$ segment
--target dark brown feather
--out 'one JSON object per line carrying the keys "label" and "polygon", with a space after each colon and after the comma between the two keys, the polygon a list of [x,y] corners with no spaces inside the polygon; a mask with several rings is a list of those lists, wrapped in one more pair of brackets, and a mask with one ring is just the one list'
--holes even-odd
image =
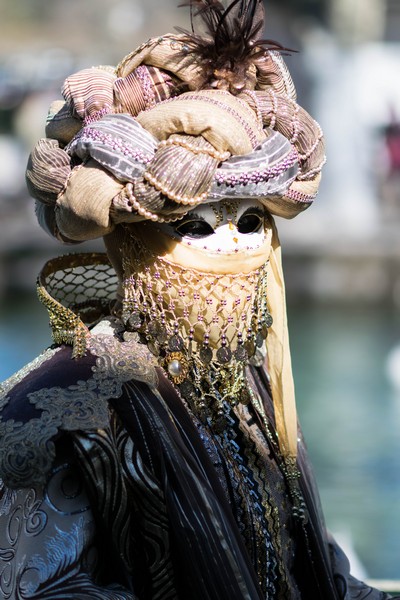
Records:
{"label": "dark brown feather", "polygon": [[[198,58],[203,66],[203,77],[200,83],[200,87],[205,88],[209,87],[221,89],[227,89],[233,93],[239,93],[245,88],[254,88],[254,72],[250,73],[250,66],[259,58],[269,50],[280,51],[290,51],[277,42],[261,38],[264,28],[264,9],[263,0],[233,0],[227,5],[218,0],[190,0],[180,6],[189,6],[191,13],[191,32],[181,28],[175,28],[185,35],[185,42],[190,49]],[[200,28],[196,25],[200,22]]]}

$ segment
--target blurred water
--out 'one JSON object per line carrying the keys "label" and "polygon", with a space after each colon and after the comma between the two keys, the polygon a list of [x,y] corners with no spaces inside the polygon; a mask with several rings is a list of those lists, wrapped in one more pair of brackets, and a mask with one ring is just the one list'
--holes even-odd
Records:
{"label": "blurred water", "polygon": [[[369,576],[377,578],[399,578],[398,559],[400,551],[400,392],[392,387],[385,373],[388,354],[400,340],[400,318],[389,309],[378,311],[374,308],[314,306],[295,306],[289,306],[289,319],[293,360],[299,412],[318,480],[328,527],[338,535],[350,537],[357,553]],[[50,343],[50,332],[45,311],[32,295],[8,298],[0,304],[0,380],[4,379],[30,360]]]}
{"label": "blurred water", "polygon": [[386,373],[388,356],[392,349],[400,343],[400,317],[389,308],[337,306],[289,307],[289,321],[293,362],[300,418],[317,475],[328,527],[334,532],[348,534],[370,577],[398,578],[400,574],[400,389],[395,389]]}
{"label": "blurred water", "polygon": [[49,327],[46,311],[36,298],[35,293],[11,296],[4,298],[0,297],[0,381],[4,380],[31,360],[51,343],[51,331]]}

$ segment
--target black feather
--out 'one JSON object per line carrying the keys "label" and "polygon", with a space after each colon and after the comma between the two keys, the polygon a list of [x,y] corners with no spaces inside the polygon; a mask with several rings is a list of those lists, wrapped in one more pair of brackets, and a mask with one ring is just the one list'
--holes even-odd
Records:
{"label": "black feather", "polygon": [[[190,0],[180,6],[189,6],[191,14],[191,32],[181,28],[175,28],[185,36],[185,41],[192,53],[196,54],[203,66],[203,79],[200,87],[214,87],[228,89],[234,93],[238,93],[244,88],[249,86],[249,66],[269,50],[280,51],[290,51],[277,42],[261,38],[264,28],[264,9],[263,0],[233,0],[226,6],[220,0]],[[199,20],[203,31],[196,26]]]}

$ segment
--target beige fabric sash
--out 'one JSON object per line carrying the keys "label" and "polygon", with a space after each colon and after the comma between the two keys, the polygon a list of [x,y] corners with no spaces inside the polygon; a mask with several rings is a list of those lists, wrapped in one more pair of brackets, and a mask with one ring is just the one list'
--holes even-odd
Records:
{"label": "beige fabric sash", "polygon": [[280,243],[275,224],[272,220],[272,244],[268,268],[268,302],[273,321],[267,340],[268,366],[274,406],[275,417],[280,449],[285,458],[297,458],[297,417],[294,382],[293,378],[287,321],[285,285],[283,274]]}

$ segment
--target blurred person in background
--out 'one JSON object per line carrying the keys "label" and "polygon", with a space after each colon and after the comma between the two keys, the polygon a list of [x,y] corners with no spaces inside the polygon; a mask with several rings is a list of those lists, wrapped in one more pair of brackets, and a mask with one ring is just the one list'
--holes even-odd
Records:
{"label": "blurred person in background", "polygon": [[64,100],[51,104],[44,138],[37,143],[28,163],[27,180],[42,228],[67,245],[103,237],[108,254],[72,254],[47,262],[39,278],[38,292],[49,313],[55,344],[2,385],[0,433],[0,589],[4,598],[195,599],[382,599],[389,597],[352,578],[346,557],[325,529],[316,489],[296,416],[279,241],[273,215],[292,218],[310,206],[317,193],[325,156],[321,127],[297,104],[295,89],[278,43],[263,39],[264,20],[263,3],[258,0],[236,0],[226,5],[210,0],[191,1],[192,30],[152,38],[123,59],[118,66],[85,69],[67,78],[63,86]]}

